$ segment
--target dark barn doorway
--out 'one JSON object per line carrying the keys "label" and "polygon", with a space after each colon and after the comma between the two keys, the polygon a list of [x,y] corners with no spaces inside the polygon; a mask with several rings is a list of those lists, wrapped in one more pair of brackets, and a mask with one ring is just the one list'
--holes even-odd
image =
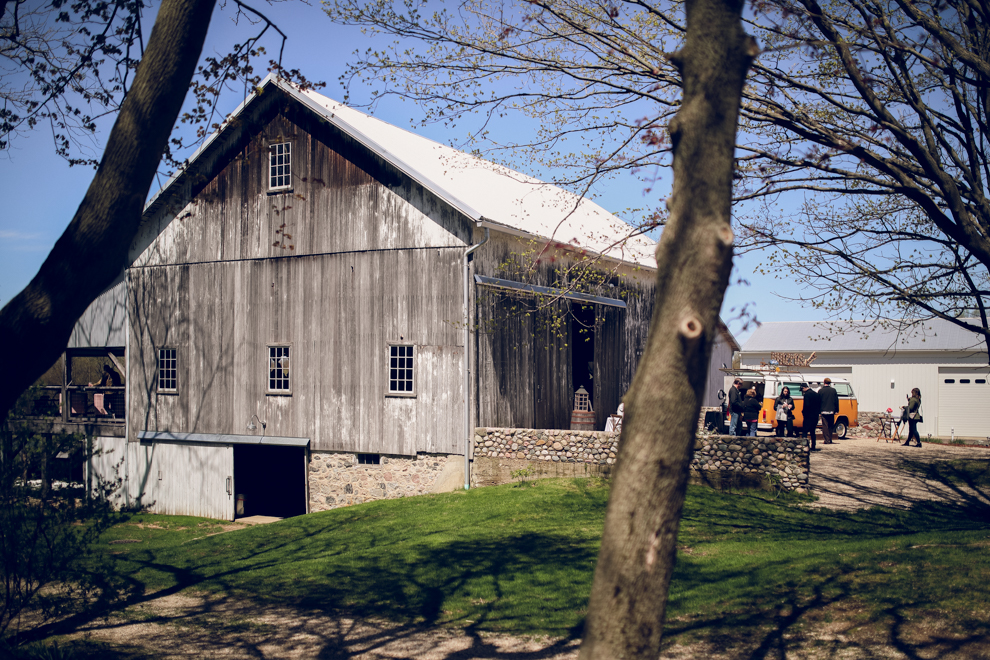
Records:
{"label": "dark barn doorway", "polygon": [[244,513],[242,517],[258,515],[286,518],[306,514],[306,468],[304,447],[269,445],[234,445],[234,481],[236,494],[244,497]]}
{"label": "dark barn doorway", "polygon": [[595,339],[596,315],[594,305],[571,302],[571,345],[572,367],[572,390],[571,407],[573,407],[573,393],[583,386],[588,393],[593,409],[596,403],[594,399],[595,390],[594,383]]}

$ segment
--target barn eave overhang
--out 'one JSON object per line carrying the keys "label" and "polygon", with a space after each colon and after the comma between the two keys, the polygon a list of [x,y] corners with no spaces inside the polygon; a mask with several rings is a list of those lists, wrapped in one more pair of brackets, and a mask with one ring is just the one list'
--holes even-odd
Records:
{"label": "barn eave overhang", "polygon": [[310,443],[310,438],[259,435],[231,434],[188,433],[163,431],[139,431],[138,438],[142,443],[168,442],[226,445],[268,445],[285,446],[308,447]]}

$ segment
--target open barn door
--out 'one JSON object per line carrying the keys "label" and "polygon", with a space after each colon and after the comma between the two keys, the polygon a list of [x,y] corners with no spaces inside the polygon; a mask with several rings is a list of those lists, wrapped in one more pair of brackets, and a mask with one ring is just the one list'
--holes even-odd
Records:
{"label": "open barn door", "polygon": [[305,514],[307,510],[306,479],[306,458],[304,446],[252,445],[242,444],[234,447],[234,468],[236,499],[243,503],[243,513],[236,511],[236,517],[243,517],[259,515],[285,518]]}

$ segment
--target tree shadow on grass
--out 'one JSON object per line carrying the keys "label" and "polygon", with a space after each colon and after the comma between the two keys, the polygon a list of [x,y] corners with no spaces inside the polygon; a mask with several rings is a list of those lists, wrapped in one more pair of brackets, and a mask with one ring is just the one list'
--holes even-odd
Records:
{"label": "tree shadow on grass", "polygon": [[[378,515],[373,509],[356,507],[347,514],[310,516],[263,529],[245,530],[233,557],[224,535],[198,541],[196,563],[181,563],[174,556],[128,548],[132,597],[108,621],[86,613],[39,631],[41,636],[78,631],[104,634],[141,623],[153,625],[154,631],[140,633],[150,648],[198,649],[203,656],[222,651],[234,657],[316,657],[320,658],[429,657],[439,659],[549,660],[574,655],[580,636],[598,544],[566,533],[493,534],[465,539],[447,531],[423,533],[400,529],[355,537],[349,530]],[[790,652],[815,647],[822,657],[881,657],[893,648],[907,657],[982,657],[990,627],[976,612],[970,620],[918,636],[917,622],[939,603],[899,585],[864,613],[862,588],[883,589],[888,575],[899,570],[919,570],[931,548],[918,548],[920,568],[906,567],[907,561],[884,567],[884,555],[868,560],[832,556],[826,544],[831,539],[874,538],[895,546],[900,538],[924,532],[986,529],[986,504],[964,487],[956,500],[916,502],[912,511],[877,509],[865,512],[814,510],[753,495],[724,495],[693,488],[682,526],[682,541],[696,534],[695,547],[736,535],[765,535],[768,543],[822,543],[821,551],[796,567],[775,558],[732,565],[682,553],[675,574],[667,636],[671,644],[685,643],[733,658],[785,658]],[[725,606],[678,613],[678,600],[696,589],[722,588],[736,599]],[[514,645],[490,634],[491,630],[520,635],[549,632],[553,639]],[[170,576],[171,585],[150,591],[136,568],[151,569]],[[938,472],[933,476],[958,485],[958,476]],[[864,576],[864,564],[876,563],[877,570]],[[173,606],[161,603],[169,597],[186,600]],[[316,563],[318,571],[294,569]],[[392,545],[407,544],[393,553]]]}
{"label": "tree shadow on grass", "polygon": [[[342,528],[355,521],[316,516],[279,536],[256,533],[256,543],[237,545],[248,548],[236,557],[214,558],[208,550],[224,546],[223,535],[209,539],[196,566],[179,566],[157,559],[152,552],[132,551],[126,560],[135,566],[171,576],[172,586],[150,592],[131,569],[130,598],[115,608],[109,620],[102,620],[99,612],[85,612],[37,630],[31,636],[37,639],[80,631],[104,634],[140,623],[182,627],[182,644],[211,649],[236,647],[247,657],[271,657],[271,647],[293,647],[293,636],[322,638],[320,656],[307,653],[299,657],[352,657],[346,649],[357,646],[364,652],[414,636],[443,623],[473,635],[473,657],[550,658],[574,640],[571,632],[583,616],[597,545],[574,542],[573,536],[531,533],[485,540],[437,542],[427,537],[423,543],[394,556],[376,550],[390,540],[370,538],[344,561],[338,562],[343,553],[332,545]],[[494,626],[524,635],[549,630],[559,639],[538,652],[500,656],[481,634]],[[294,563],[322,562],[321,578],[311,584],[295,579]],[[261,614],[278,609],[293,612],[285,617],[299,624],[273,626],[251,623]],[[174,609],[149,606],[188,593],[196,594]],[[514,597],[516,590],[533,591],[533,583],[540,594],[531,599]]]}

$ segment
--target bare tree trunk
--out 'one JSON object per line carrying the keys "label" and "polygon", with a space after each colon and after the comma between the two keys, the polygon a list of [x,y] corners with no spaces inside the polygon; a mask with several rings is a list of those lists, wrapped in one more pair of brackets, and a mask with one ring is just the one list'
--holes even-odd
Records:
{"label": "bare tree trunk", "polygon": [[18,356],[18,363],[0,383],[0,423],[4,421],[16,398],[53,364],[66,345],[74,324],[90,303],[111,284],[124,267],[129,246],[138,228],[150,185],[187,91],[206,36],[215,0],[163,0],[145,53],[137,69],[136,76],[112,130],[99,168],[73,219],[30,284],[0,311],[0,344]]}
{"label": "bare tree trunk", "polygon": [[657,296],[647,345],[633,383],[624,399],[625,413],[616,474],[607,510],[604,535],[593,584],[580,660],[615,660],[623,658],[656,658],[659,654],[668,591],[676,556],[676,541],[700,407],[719,312],[731,270],[733,235],[730,222],[735,137],[739,102],[747,71],[757,50],[755,42],[744,33],[740,20],[742,0],[687,0],[687,29],[684,49],[673,56],[683,78],[683,104],[669,127],[674,147],[674,187],[668,205],[671,212],[657,249]]}

